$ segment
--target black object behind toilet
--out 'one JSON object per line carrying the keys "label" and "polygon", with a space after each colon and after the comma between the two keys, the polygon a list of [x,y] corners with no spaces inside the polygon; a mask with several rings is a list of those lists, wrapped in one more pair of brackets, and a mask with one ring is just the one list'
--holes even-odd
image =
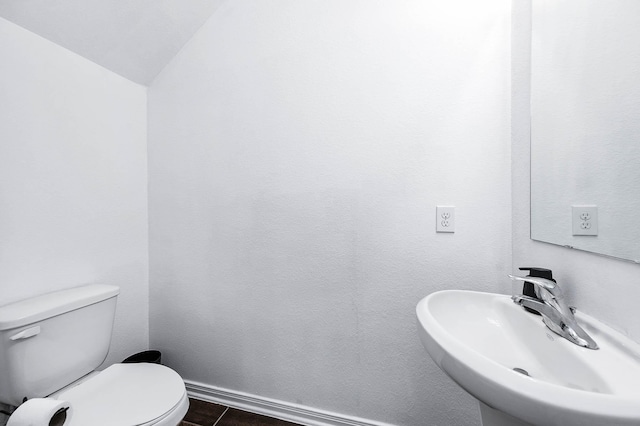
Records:
{"label": "black object behind toilet", "polygon": [[161,352],[156,350],[147,350],[149,351],[144,351],[130,356],[121,362],[123,363],[150,363],[161,364]]}
{"label": "black object behind toilet", "polygon": [[[526,277],[535,277],[544,278],[556,282],[553,278],[552,270],[544,268],[536,267],[520,267],[519,270],[525,271],[529,271],[529,275]],[[529,297],[539,300],[542,300],[536,295],[534,284],[525,281],[522,294]],[[537,311],[528,307],[524,307],[525,310],[536,315],[540,315],[541,314]]]}

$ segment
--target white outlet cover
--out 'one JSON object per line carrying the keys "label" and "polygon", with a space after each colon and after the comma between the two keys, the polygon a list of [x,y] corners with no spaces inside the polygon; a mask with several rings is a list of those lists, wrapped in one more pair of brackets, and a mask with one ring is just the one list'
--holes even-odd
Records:
{"label": "white outlet cover", "polygon": [[598,209],[596,205],[572,205],[572,234],[575,236],[598,236]]}
{"label": "white outlet cover", "polygon": [[436,232],[443,233],[455,233],[455,206],[436,206]]}

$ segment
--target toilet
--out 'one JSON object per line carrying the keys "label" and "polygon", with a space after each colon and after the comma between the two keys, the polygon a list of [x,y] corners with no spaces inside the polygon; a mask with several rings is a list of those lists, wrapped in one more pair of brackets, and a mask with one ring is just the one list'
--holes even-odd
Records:
{"label": "toilet", "polygon": [[67,402],[71,408],[69,417],[63,426],[177,426],[186,414],[189,404],[184,382],[178,373],[163,365],[147,363],[114,364],[101,371],[96,371],[106,358],[109,349],[119,288],[111,285],[92,284],[46,294],[0,307],[0,402],[17,407],[26,400],[34,398],[49,398]]}

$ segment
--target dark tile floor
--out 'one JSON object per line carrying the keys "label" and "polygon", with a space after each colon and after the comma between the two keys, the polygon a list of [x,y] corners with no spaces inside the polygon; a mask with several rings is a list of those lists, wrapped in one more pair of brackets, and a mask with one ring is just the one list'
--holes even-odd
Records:
{"label": "dark tile floor", "polygon": [[190,399],[190,406],[188,411],[180,426],[273,426],[299,426],[299,425],[285,421],[240,410],[221,405],[206,402],[194,399]]}

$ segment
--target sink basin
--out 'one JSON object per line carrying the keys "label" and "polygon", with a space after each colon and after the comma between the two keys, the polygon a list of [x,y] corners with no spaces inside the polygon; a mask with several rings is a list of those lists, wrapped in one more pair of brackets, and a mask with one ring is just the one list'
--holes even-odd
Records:
{"label": "sink basin", "polygon": [[440,368],[464,389],[479,400],[485,426],[492,423],[484,418],[506,412],[505,419],[513,417],[513,423],[501,419],[493,424],[528,424],[544,426],[591,426],[640,425],[640,345],[591,317],[580,312],[576,313],[577,321],[600,346],[598,350],[582,348],[555,334],[542,323],[541,317],[527,312],[512,302],[509,296],[469,291],[450,290],[432,293],[417,304],[418,329],[421,341],[429,354]]}

